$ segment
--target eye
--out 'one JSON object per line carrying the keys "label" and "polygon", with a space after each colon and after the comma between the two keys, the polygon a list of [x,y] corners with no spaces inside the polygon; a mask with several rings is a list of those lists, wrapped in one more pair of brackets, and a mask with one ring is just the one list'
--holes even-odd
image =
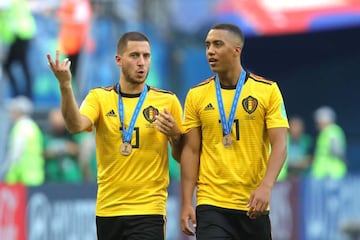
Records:
{"label": "eye", "polygon": [[214,42],[214,44],[216,47],[220,47],[222,44],[223,43],[219,41],[215,41],[217,42]]}
{"label": "eye", "polygon": [[137,53],[131,53],[130,56],[132,58],[136,58],[140,55]]}

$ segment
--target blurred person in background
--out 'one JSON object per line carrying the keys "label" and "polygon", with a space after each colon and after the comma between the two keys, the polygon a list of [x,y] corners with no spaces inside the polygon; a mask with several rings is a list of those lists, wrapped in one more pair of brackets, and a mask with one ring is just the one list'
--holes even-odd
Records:
{"label": "blurred person in background", "polygon": [[167,240],[179,240],[180,235],[182,234],[179,228],[180,220],[180,214],[181,206],[179,197],[181,189],[180,186],[180,167],[179,162],[174,159],[171,155],[171,146],[169,146],[169,170],[170,184],[168,188],[169,194],[167,204],[167,213],[169,217],[171,216],[172,221],[168,221],[166,225],[167,236]]}
{"label": "blurred person in background", "polygon": [[[32,77],[28,61],[28,57],[30,44],[36,33],[36,24],[35,19],[28,5],[28,0],[2,0],[0,4],[0,40],[4,42],[8,47],[4,62],[4,72],[8,78],[11,89],[11,95],[13,96],[24,95],[31,100],[33,96],[32,89]],[[19,63],[22,70],[22,75],[15,74],[14,63]],[[17,77],[22,76],[24,77]]]}
{"label": "blurred person in background", "polygon": [[78,72],[79,66],[79,61],[82,49],[90,50],[95,46],[90,35],[90,30],[92,21],[93,11],[92,5],[90,0],[62,0],[59,8],[57,14],[58,19],[60,24],[59,28],[58,42],[60,51],[64,54],[70,59],[71,63],[71,70],[74,77],[76,83],[77,93],[80,97],[80,81]]}
{"label": "blurred person in background", "polygon": [[127,32],[121,36],[118,42],[115,60],[120,69],[120,80],[113,86],[91,89],[78,109],[71,83],[70,60],[66,59],[60,62],[59,51],[56,52],[55,62],[49,54],[47,56],[50,67],[58,81],[61,94],[61,107],[67,128],[72,133],[90,131],[95,127],[98,188],[96,206],[96,217],[97,239],[102,240],[134,239],[153,240],[164,240],[165,236],[167,189],[169,182],[169,172],[168,143],[172,145],[172,154],[177,161],[180,157],[181,145],[181,134],[182,108],[179,100],[175,94],[165,90],[154,88],[146,84],[151,62],[151,51],[149,39],[143,34],[139,32]]}
{"label": "blurred person in background", "polygon": [[22,184],[32,186],[40,185],[44,182],[45,176],[44,170],[43,145],[43,134],[37,123],[30,117],[33,112],[33,104],[26,96],[18,96],[12,99],[11,99],[7,107],[11,117],[14,121],[9,134],[6,157],[0,168],[0,176],[4,174],[4,182],[11,184],[21,183]]}
{"label": "blurred person in background", "polygon": [[51,109],[48,115],[48,125],[49,129],[44,138],[44,156],[45,160],[46,182],[67,182],[71,183],[82,182],[83,178],[81,169],[78,158],[80,150],[80,143],[82,140],[82,134],[70,134],[66,128],[60,108]]}
{"label": "blurred person in background", "polygon": [[97,178],[96,154],[96,149],[95,136],[93,131],[90,133],[83,133],[84,135],[79,145],[80,148],[78,157],[80,166],[81,167],[84,180],[88,182],[96,182]]}
{"label": "blurred person in background", "polygon": [[314,113],[314,119],[316,126],[318,130],[318,135],[316,139],[314,154],[313,160],[311,168],[311,175],[317,179],[330,178],[338,179],[343,177],[347,174],[346,153],[346,138],[345,134],[343,130],[336,122],[336,114],[333,108],[326,106],[322,106],[317,109]]}
{"label": "blurred person in background", "polygon": [[[208,33],[205,41],[206,55],[209,65],[215,75],[190,89],[186,96],[185,105],[184,135],[183,150],[181,156],[181,177],[182,199],[181,227],[184,234],[195,235],[198,240],[233,239],[268,240],[272,239],[269,212],[269,205],[273,188],[286,157],[288,122],[282,96],[277,83],[248,72],[241,65],[241,55],[244,45],[244,36],[241,30],[236,25],[224,23],[213,26]],[[196,214],[193,205],[193,194],[196,187]]]}
{"label": "blurred person in background", "polygon": [[311,136],[306,133],[305,125],[303,119],[299,116],[294,116],[289,119],[288,147],[288,153],[286,162],[287,172],[287,177],[293,178],[297,178],[302,176],[308,172],[311,162],[312,153],[313,149],[313,140]]}

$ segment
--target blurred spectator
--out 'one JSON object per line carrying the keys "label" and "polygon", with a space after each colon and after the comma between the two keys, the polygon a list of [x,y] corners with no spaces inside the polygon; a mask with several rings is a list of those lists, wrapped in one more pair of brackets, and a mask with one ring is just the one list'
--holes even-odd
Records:
{"label": "blurred spectator", "polygon": [[[79,78],[78,74],[79,62],[79,58],[84,46],[88,51],[94,47],[94,43],[90,37],[90,30],[93,12],[92,6],[90,0],[62,0],[58,12],[58,18],[60,22],[60,30],[58,38],[59,42],[59,49],[70,59],[71,63],[72,73],[77,83],[76,87],[79,88]],[[78,94],[80,94],[81,89],[78,89]]]}
{"label": "blurred spectator", "polygon": [[286,162],[287,164],[288,177],[299,177],[306,173],[310,165],[311,157],[311,153],[313,149],[313,140],[311,136],[305,132],[305,126],[302,118],[298,116],[294,116],[289,119],[289,125],[290,125],[288,137],[288,153]]}
{"label": "blurred spectator", "polygon": [[23,96],[19,96],[14,98],[13,98],[7,106],[9,112],[11,117],[14,121],[13,125],[11,128],[8,142],[7,153],[4,161],[0,169],[0,176],[5,174],[4,182],[11,184],[19,183],[27,185],[41,185],[44,181],[44,160],[42,155],[43,149],[43,135],[38,125],[30,116],[33,111],[33,104],[29,99]]}
{"label": "blurred spectator", "polygon": [[171,221],[168,221],[166,225],[167,240],[176,240],[180,239],[181,234],[181,229],[179,228],[180,222],[180,210],[181,203],[179,198],[181,189],[180,188],[180,166],[178,162],[174,158],[171,153],[171,148],[169,143],[168,149],[169,163],[169,169],[170,183],[168,189],[168,194],[169,192],[167,203],[167,215],[172,217]]}
{"label": "blurred spectator", "polygon": [[[24,95],[30,99],[32,99],[32,82],[30,70],[28,62],[28,54],[31,40],[35,37],[36,31],[36,23],[28,4],[27,0],[2,0],[0,6],[0,38],[8,47],[4,62],[4,71],[8,77],[12,92],[11,93],[13,96]],[[23,78],[16,78],[20,75],[14,74],[13,64],[17,62],[19,63],[23,71]],[[25,85],[19,81],[23,79],[25,80]]]}
{"label": "blurred spectator", "polygon": [[46,175],[46,181],[51,182],[80,182],[83,180],[82,173],[78,159],[80,148],[79,150],[79,145],[82,136],[79,134],[74,135],[69,133],[66,128],[60,109],[56,108],[51,110],[49,113],[48,118],[49,132],[45,135],[44,148],[45,165]]}
{"label": "blurred spectator", "polygon": [[85,132],[83,137],[80,143],[80,146],[79,157],[78,157],[83,176],[85,181],[92,182],[96,182],[97,180],[97,175],[96,154],[95,137],[93,133],[94,132],[89,133]]}
{"label": "blurred spectator", "polygon": [[312,176],[319,178],[324,178],[328,177],[337,179],[345,176],[347,172],[347,168],[345,159],[346,147],[346,138],[343,130],[340,126],[335,123],[336,119],[336,114],[332,107],[324,106],[317,109],[314,114],[314,119],[319,133],[317,137],[316,142],[313,162],[311,172]]}

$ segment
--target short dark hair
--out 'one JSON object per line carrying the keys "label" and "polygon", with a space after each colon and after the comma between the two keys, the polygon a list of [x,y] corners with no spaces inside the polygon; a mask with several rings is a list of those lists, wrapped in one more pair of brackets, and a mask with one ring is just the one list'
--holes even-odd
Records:
{"label": "short dark hair", "polygon": [[151,43],[150,42],[147,36],[142,33],[134,31],[130,32],[127,32],[120,37],[117,44],[117,52],[119,53],[123,53],[127,46],[127,43],[130,41],[145,41],[149,43]]}
{"label": "short dark hair", "polygon": [[242,42],[243,44],[245,40],[244,35],[241,29],[236,25],[229,23],[220,23],[212,26],[211,29],[224,30],[230,32],[239,37]]}

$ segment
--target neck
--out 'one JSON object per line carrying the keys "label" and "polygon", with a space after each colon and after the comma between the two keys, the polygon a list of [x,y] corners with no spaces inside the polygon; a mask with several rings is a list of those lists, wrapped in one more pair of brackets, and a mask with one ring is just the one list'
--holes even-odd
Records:
{"label": "neck", "polygon": [[221,85],[226,86],[235,86],[237,83],[239,79],[241,71],[243,70],[240,65],[240,67],[233,70],[232,71],[222,72],[217,73],[217,74],[219,78],[219,82],[220,80]]}
{"label": "neck", "polygon": [[121,94],[122,93],[129,94],[138,94],[142,92],[144,88],[145,84],[145,82],[139,83],[132,83],[125,80],[126,81],[119,81]]}

